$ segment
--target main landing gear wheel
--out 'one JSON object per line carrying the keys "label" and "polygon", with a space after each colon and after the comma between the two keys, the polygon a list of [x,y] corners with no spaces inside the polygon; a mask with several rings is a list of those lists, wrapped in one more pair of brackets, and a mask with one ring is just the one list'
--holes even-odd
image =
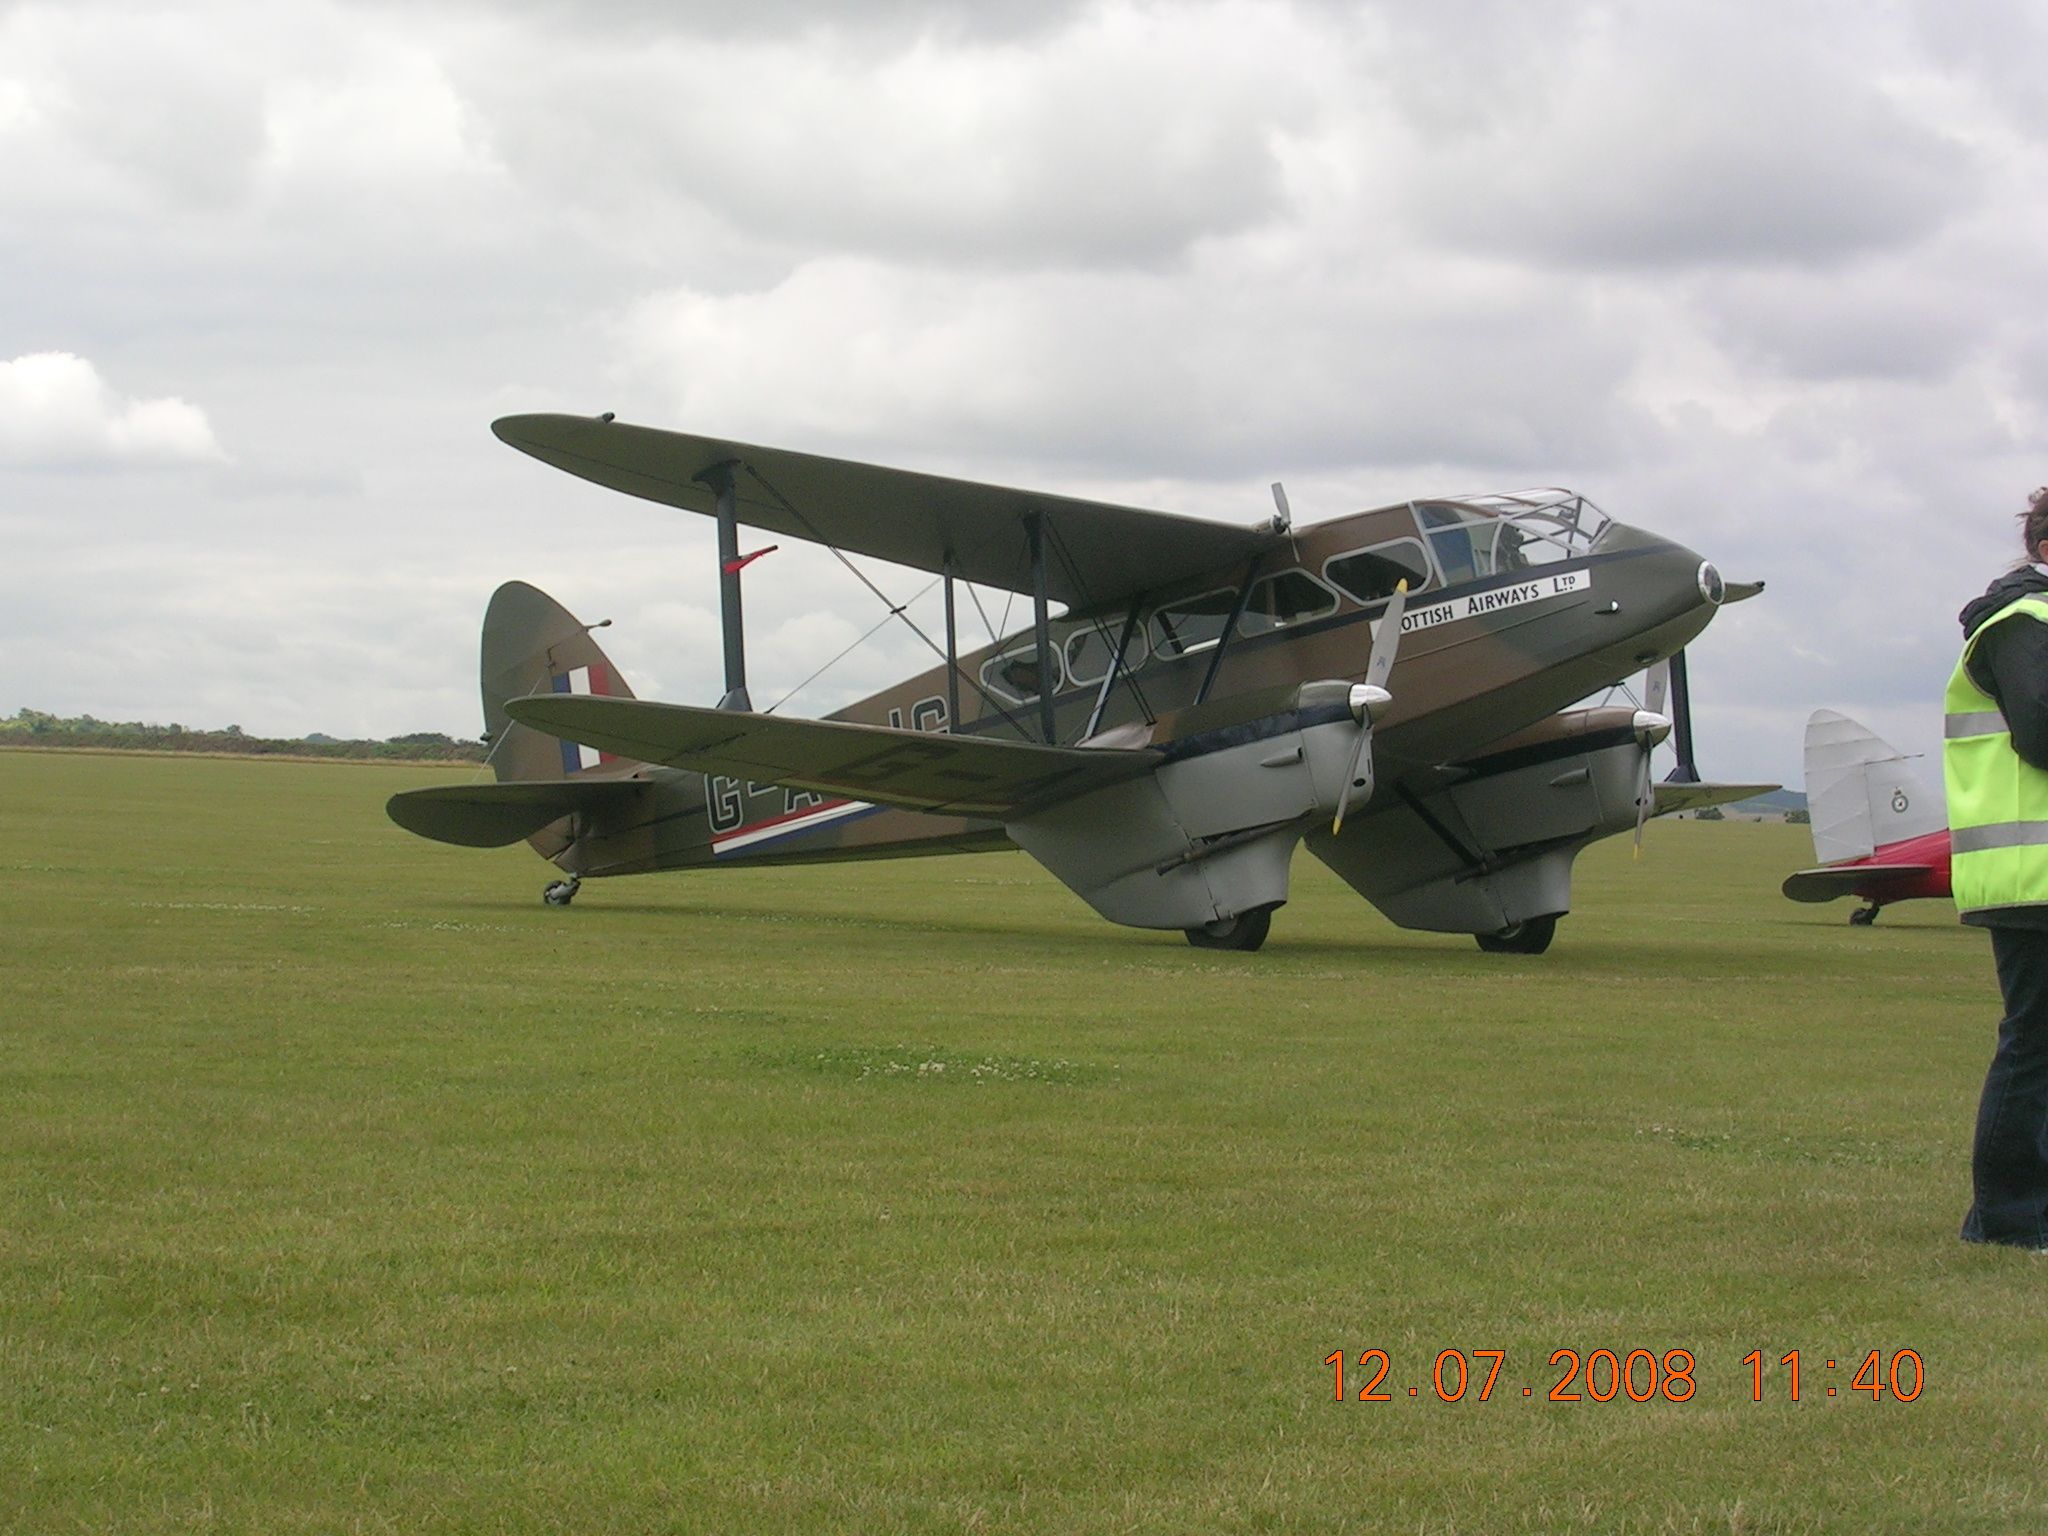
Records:
{"label": "main landing gear wheel", "polygon": [[547,905],[555,907],[568,907],[580,888],[580,878],[573,877],[569,880],[551,882],[543,890],[543,900]]}
{"label": "main landing gear wheel", "polygon": [[1184,930],[1188,942],[1196,948],[1245,951],[1254,951],[1260,948],[1268,936],[1273,908],[1269,906],[1250,910],[1231,918]]}
{"label": "main landing gear wheel", "polygon": [[1875,905],[1853,909],[1849,916],[1849,924],[1856,926],[1869,926],[1875,923],[1880,908]]}
{"label": "main landing gear wheel", "polygon": [[1555,934],[1557,915],[1551,915],[1527,920],[1492,934],[1475,934],[1475,939],[1481,950],[1492,953],[1541,954],[1547,950]]}

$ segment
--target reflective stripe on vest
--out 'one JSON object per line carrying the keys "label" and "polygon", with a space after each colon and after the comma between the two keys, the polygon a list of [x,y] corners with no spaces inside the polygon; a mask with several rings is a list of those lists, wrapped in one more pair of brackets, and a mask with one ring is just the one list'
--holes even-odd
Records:
{"label": "reflective stripe on vest", "polygon": [[1975,826],[1952,830],[1950,835],[1952,856],[1993,850],[2048,845],[2048,821],[2024,821]]}
{"label": "reflective stripe on vest", "polygon": [[1977,646],[1998,623],[2048,621],[2048,594],[2028,594],[1997,611],[1971,634],[1949,681],[1944,700],[1944,778],[1947,791],[1951,850],[1951,882],[1956,904],[1964,914],[2018,906],[2048,906],[2048,773],[2024,761],[2014,748],[2009,725],[1998,705],[1969,675],[1968,664]]}
{"label": "reflective stripe on vest", "polygon": [[1945,716],[1944,731],[1945,739],[1952,740],[2002,733],[2008,730],[2007,723],[2002,713],[1996,710],[1951,713]]}

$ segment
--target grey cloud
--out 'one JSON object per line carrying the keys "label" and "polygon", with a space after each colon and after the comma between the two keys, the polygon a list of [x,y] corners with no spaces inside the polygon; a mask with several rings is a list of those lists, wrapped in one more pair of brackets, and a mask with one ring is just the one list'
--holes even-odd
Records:
{"label": "grey cloud", "polygon": [[1971,200],[1978,171],[1970,153],[1937,128],[1918,119],[1857,69],[1834,34],[1819,26],[1802,36],[1796,18],[1743,6],[1687,7],[1677,12],[1623,12],[1550,60],[1551,70],[1504,82],[1479,131],[1453,137],[1441,147],[1421,144],[1409,170],[1407,202],[1427,229],[1463,246],[1578,265],[1657,268],[1766,263],[1828,268],[1858,253],[1897,247],[1924,238]]}
{"label": "grey cloud", "polygon": [[[1059,28],[1084,7],[1083,0],[869,0],[853,7],[830,0],[758,0],[742,5],[725,0],[611,0],[598,14],[580,0],[473,0],[457,8],[499,19],[511,16],[531,19],[556,36],[586,42],[599,36],[627,46],[657,39],[702,40],[874,37],[897,40],[926,36],[1014,42],[1027,41]],[[400,0],[352,0],[357,10],[410,16],[417,8]]]}
{"label": "grey cloud", "polygon": [[1433,292],[1422,274],[1394,264],[1304,293],[1259,291],[1256,273],[1221,255],[1171,289],[1130,273],[936,278],[859,262],[813,264],[770,292],[728,297],[682,292],[648,303],[622,328],[639,376],[667,396],[674,418],[742,437],[778,434],[842,450],[884,434],[912,452],[971,446],[999,458],[1052,454],[1097,472],[1224,476],[1281,465],[1304,472],[1343,463],[1461,463],[1489,472],[1610,458],[1633,427],[1631,408],[1615,393],[1629,366],[1627,338],[1609,333],[1566,283],[1480,280]]}
{"label": "grey cloud", "polygon": [[1846,273],[1823,275],[1789,270],[1736,274],[1701,286],[1701,306],[1717,334],[1728,344],[1768,368],[1797,379],[1883,378],[1929,381],[1957,367],[1987,343],[1987,325],[1996,330],[1996,301],[1979,289],[1967,289],[1937,273],[1919,274],[1888,267],[1866,267]]}
{"label": "grey cloud", "polygon": [[471,66],[467,78],[504,160],[544,198],[607,210],[631,241],[647,218],[675,220],[674,207],[791,250],[856,249],[923,264],[968,261],[1001,265],[1162,263],[1201,237],[1243,228],[1279,212],[1280,185],[1269,136],[1296,108],[1264,88],[1260,55],[1275,62],[1300,36],[1280,22],[1244,37],[1208,8],[1188,12],[1112,11],[1043,38],[1032,48],[928,40],[877,56],[839,48],[746,40],[703,49],[669,39],[628,54],[583,45],[518,70]]}

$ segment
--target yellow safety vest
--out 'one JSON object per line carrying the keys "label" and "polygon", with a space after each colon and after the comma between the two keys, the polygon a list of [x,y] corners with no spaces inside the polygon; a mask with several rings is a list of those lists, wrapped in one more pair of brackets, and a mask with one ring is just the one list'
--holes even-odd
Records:
{"label": "yellow safety vest", "polygon": [[1967,642],[1946,689],[1943,763],[1950,831],[1952,892],[1962,914],[1998,908],[2048,904],[2048,772],[2026,763],[2014,749],[2009,725],[1997,703],[1970,678],[1967,665],[1978,644],[1995,625],[2024,618],[2048,624],[2048,598],[2029,594],[2013,601],[1979,626]]}

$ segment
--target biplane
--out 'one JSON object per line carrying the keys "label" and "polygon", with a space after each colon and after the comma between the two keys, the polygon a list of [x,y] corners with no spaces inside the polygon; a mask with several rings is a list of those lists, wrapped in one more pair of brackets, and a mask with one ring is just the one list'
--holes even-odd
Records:
{"label": "biplane", "polygon": [[1823,708],[1811,714],[1804,735],[1803,764],[1812,838],[1819,866],[1788,875],[1781,889],[1793,901],[1821,903],[1852,895],[1864,903],[1850,911],[1851,925],[1871,925],[1883,906],[1902,900],[1951,896],[1951,849],[1944,806],[1897,749],[1848,716]]}
{"label": "biplane", "polygon": [[[1301,845],[1398,925],[1474,935],[1485,950],[1541,953],[1571,903],[1572,862],[1586,845],[1664,811],[1739,798],[1771,786],[1702,784],[1693,762],[1682,653],[1724,602],[1751,595],[1686,547],[1608,518],[1584,497],[1564,490],[1412,500],[1295,529],[1279,485],[1274,516],[1246,527],[573,415],[507,416],[492,428],[509,445],[598,485],[716,518],[725,693],[713,708],[638,700],[580,621],[535,587],[512,581],[492,596],[482,634],[482,704],[495,781],[409,791],[389,801],[392,819],[422,836],[476,847],[527,841],[562,872],[543,897],[566,906],[591,878],[743,864],[794,864],[1021,848],[1110,922],[1185,933],[1196,947],[1254,950],[1265,940]],[[933,573],[944,584],[945,622],[928,670],[820,720],[755,709],[747,686],[740,525]],[[1030,625],[963,652],[956,610],[961,587],[1002,589],[1031,600]],[[1648,668],[1645,703],[1580,703]],[[1679,767],[1653,784],[1651,752],[1676,726]]]}

